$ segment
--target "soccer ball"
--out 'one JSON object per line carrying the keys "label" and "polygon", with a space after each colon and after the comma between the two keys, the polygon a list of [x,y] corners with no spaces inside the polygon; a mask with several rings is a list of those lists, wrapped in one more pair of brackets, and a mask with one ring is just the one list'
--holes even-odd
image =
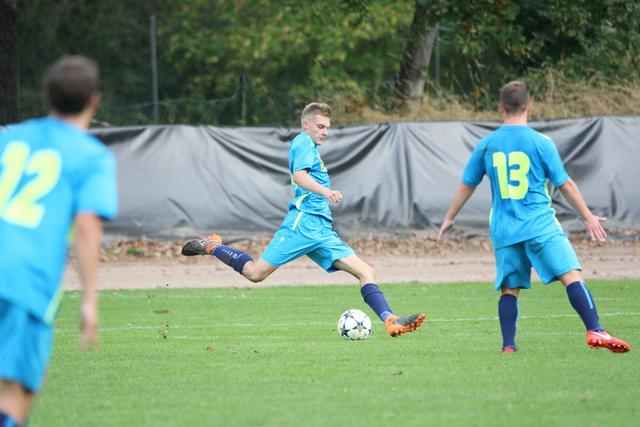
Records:
{"label": "soccer ball", "polygon": [[372,324],[371,319],[363,311],[356,309],[349,309],[340,316],[338,323],[338,332],[342,338],[350,340],[362,340],[368,337],[371,332]]}

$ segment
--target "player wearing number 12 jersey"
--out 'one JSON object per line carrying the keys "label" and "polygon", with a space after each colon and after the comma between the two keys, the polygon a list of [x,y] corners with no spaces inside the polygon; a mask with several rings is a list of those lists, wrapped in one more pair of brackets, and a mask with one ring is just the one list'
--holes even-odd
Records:
{"label": "player wearing number 12 jersey", "polygon": [[547,187],[548,180],[558,189],[582,217],[593,240],[605,241],[606,234],[600,223],[606,219],[592,214],[583,199],[576,184],[569,176],[551,139],[528,126],[528,117],[531,107],[527,85],[519,81],[512,81],[501,89],[499,109],[504,119],[503,125],[478,143],[464,171],[462,180],[440,229],[438,240],[442,241],[445,233],[453,224],[457,214],[471,196],[485,174],[489,177],[492,193],[492,205],[490,228],[496,262],[497,275],[494,288],[502,293],[498,305],[499,317],[503,339],[502,352],[515,352],[518,348],[515,342],[518,307],[517,300],[520,289],[530,288],[531,267],[535,270],[545,285],[560,279],[566,289],[570,303],[581,318],[587,330],[587,343],[593,348],[607,348],[614,352],[627,352],[631,348],[629,344],[612,336],[602,328],[593,298],[583,279],[579,262],[572,246],[555,217]]}
{"label": "player wearing number 12 jersey", "polygon": [[24,425],[37,392],[42,386],[52,346],[53,322],[62,294],[60,285],[70,238],[75,226],[75,244],[83,290],[81,309],[82,333],[80,346],[85,347],[95,342],[97,326],[97,268],[102,227],[101,218],[112,218],[116,212],[115,158],[111,152],[86,131],[100,101],[98,67],[86,57],[72,56],[62,58],[49,69],[44,78],[44,98],[51,110],[51,116],[28,121],[8,128],[0,134],[0,427]]}

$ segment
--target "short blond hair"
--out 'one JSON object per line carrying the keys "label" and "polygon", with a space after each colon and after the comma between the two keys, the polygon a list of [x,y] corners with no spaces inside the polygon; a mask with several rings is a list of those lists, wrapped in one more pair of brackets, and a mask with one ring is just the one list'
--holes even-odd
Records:
{"label": "short blond hair", "polygon": [[313,102],[305,106],[302,112],[301,117],[301,121],[303,121],[309,117],[313,115],[320,115],[331,119],[331,108],[328,104],[322,103]]}

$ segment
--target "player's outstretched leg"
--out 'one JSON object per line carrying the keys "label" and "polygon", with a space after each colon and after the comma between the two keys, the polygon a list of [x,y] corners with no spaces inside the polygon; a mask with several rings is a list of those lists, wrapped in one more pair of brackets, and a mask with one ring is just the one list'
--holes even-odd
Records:
{"label": "player's outstretched leg", "polygon": [[567,285],[566,289],[569,300],[572,306],[580,316],[587,330],[586,336],[587,344],[593,348],[606,348],[613,352],[622,353],[630,351],[632,347],[628,343],[611,335],[601,326],[596,306],[591,294],[584,282],[577,280]]}
{"label": "player's outstretched leg", "polygon": [[186,256],[207,255],[212,255],[216,257],[224,263],[230,266],[236,271],[242,275],[244,265],[253,260],[249,255],[242,251],[228,246],[222,245],[222,238],[216,234],[212,234],[204,238],[190,241],[182,247],[182,254]]}

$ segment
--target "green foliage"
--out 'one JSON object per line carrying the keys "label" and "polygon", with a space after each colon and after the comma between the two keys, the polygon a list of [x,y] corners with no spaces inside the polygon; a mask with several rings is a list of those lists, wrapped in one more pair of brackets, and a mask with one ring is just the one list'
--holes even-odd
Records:
{"label": "green foliage", "polygon": [[103,103],[107,109],[114,105],[122,106],[149,101],[151,97],[149,31],[149,16],[156,10],[162,10],[163,0],[150,0],[131,2],[116,1],[110,2],[84,0],[59,2],[54,0],[18,0],[18,22],[20,61],[21,107],[23,114],[28,116],[44,113],[40,101],[41,79],[45,69],[62,54],[84,54],[97,60],[101,68],[101,77],[103,84]]}
{"label": "green foliage", "polygon": [[[587,348],[583,326],[567,300],[563,286],[556,284],[547,287],[537,284],[520,295],[519,353],[500,355],[500,333],[496,310],[497,296],[490,284],[439,284],[407,283],[381,286],[397,313],[410,313],[421,307],[427,310],[427,322],[420,331],[395,339],[385,335],[381,324],[362,301],[357,285],[228,289],[161,289],[101,292],[100,349],[88,352],[78,351],[79,292],[67,293],[57,323],[54,352],[45,387],[36,402],[29,426],[276,426],[523,426],[612,425],[630,426],[640,424],[639,351],[617,354]],[[637,301],[640,297],[640,287],[632,281],[590,282],[603,324],[636,346],[639,341]],[[351,342],[340,339],[336,330],[337,317],[347,308],[363,308],[374,320],[372,335],[363,342]]]}
{"label": "green foliage", "polygon": [[[213,5],[206,1],[195,1],[181,4],[171,23],[161,28],[161,36],[167,40],[167,48],[163,53],[165,61],[173,64],[185,85],[180,89],[191,96],[212,97],[228,96],[235,92],[241,76],[246,76],[247,86],[243,88],[251,99],[247,102],[260,104],[270,92],[289,93],[296,108],[316,98],[327,99],[338,93],[347,93],[360,100],[367,88],[377,86],[394,73],[403,46],[402,29],[411,19],[412,4],[389,1],[329,1],[313,2],[294,0],[279,3],[277,7],[269,0],[244,1],[225,1]],[[261,122],[260,117],[246,117],[247,124]]]}
{"label": "green foliage", "polygon": [[636,80],[640,77],[640,3],[632,0],[612,0],[600,1],[580,0],[572,2],[557,0],[530,0],[519,2],[500,0],[494,2],[480,1],[450,0],[442,3],[436,15],[442,24],[453,28],[453,33],[442,36],[443,56],[451,70],[446,77],[450,84],[458,84],[459,89],[451,86],[452,91],[466,90],[482,106],[495,103],[495,95],[499,87],[510,79],[523,78],[540,81],[546,76],[548,68],[561,70],[573,80],[596,80],[614,83],[627,79]]}
{"label": "green foliage", "polygon": [[[285,0],[277,3],[270,0],[194,0],[186,1],[154,0],[101,2],[93,0],[62,2],[51,0],[19,0],[18,7],[20,78],[20,109],[22,118],[43,113],[40,103],[40,78],[45,67],[63,53],[84,53],[99,60],[104,82],[104,106],[99,119],[118,124],[143,124],[152,121],[149,15],[156,14],[161,123],[257,124],[296,124],[301,107],[313,100],[326,100],[336,107],[336,120],[364,107],[386,105],[399,70],[416,1],[426,3],[432,24],[445,28],[439,39],[442,60],[441,79],[443,92],[473,103],[477,109],[494,109],[495,95],[500,86],[512,78],[525,78],[543,93],[548,91],[548,74],[559,74],[571,81],[586,81],[588,85],[609,84],[640,80],[640,2],[633,0],[568,1],[556,0],[446,0],[435,2],[423,0]],[[431,61],[431,76],[434,72],[435,61]],[[426,89],[434,93],[433,83]]]}

